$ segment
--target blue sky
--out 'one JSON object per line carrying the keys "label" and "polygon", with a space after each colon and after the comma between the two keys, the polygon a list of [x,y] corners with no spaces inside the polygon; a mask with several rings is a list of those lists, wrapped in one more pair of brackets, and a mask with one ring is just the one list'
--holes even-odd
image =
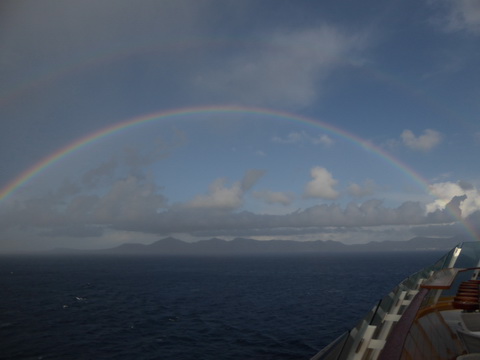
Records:
{"label": "blue sky", "polygon": [[480,209],[478,156],[480,149],[480,2],[471,0],[372,1],[216,1],[212,0],[140,1],[106,0],[102,1],[3,1],[0,13],[0,188],[4,189],[22,173],[81,138],[121,122],[156,113],[205,107],[218,108],[236,107],[236,111],[194,111],[181,116],[162,117],[109,134],[61,158],[0,200],[0,252],[47,249],[56,247],[103,248],[127,242],[150,243],[167,235],[191,242],[216,236],[229,240],[239,236],[258,239],[331,240],[352,244],[373,241],[407,240],[415,236],[469,236],[480,227]]}

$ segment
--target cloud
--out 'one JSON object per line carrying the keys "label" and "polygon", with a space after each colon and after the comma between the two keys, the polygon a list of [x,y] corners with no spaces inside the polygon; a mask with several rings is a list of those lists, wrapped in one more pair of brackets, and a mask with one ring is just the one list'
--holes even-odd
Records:
{"label": "cloud", "polygon": [[159,211],[167,205],[166,198],[158,192],[158,188],[152,181],[129,176],[129,177],[115,181],[105,194],[78,194],[74,196],[66,192],[62,198],[48,194],[42,197],[32,198],[22,201],[15,201],[8,205],[4,203],[1,209],[3,215],[2,224],[3,228],[30,229],[38,229],[40,235],[57,237],[64,236],[76,237],[97,236],[102,234],[102,228],[109,227],[116,223],[127,222],[136,222],[151,221]]}
{"label": "cloud", "polygon": [[265,191],[258,191],[253,193],[253,196],[258,199],[260,199],[264,201],[269,204],[280,204],[286,206],[291,205],[295,198],[295,194],[288,192],[276,192],[268,190],[263,190]]}
{"label": "cloud", "polygon": [[433,224],[415,226],[410,228],[411,233],[415,236],[422,236],[443,238],[446,237],[454,237],[464,233],[465,229],[464,225],[458,222],[451,222],[447,223]]}
{"label": "cloud", "polygon": [[441,142],[442,138],[441,134],[437,131],[429,129],[425,130],[423,135],[416,136],[412,131],[407,129],[402,132],[401,137],[403,144],[407,147],[413,150],[428,151],[435,147]]}
{"label": "cloud", "polygon": [[461,180],[460,180],[456,183],[464,190],[472,190],[476,187],[474,185],[469,182]]}
{"label": "cloud", "polygon": [[423,205],[419,202],[406,202],[395,208],[388,208],[384,206],[382,201],[377,199],[370,199],[360,204],[350,203],[343,209],[338,204],[314,206],[299,214],[303,217],[308,218],[312,225],[316,222],[327,226],[329,220],[338,226],[371,226],[394,225],[409,225],[421,223],[426,219],[424,215],[425,211]]}
{"label": "cloud", "polygon": [[443,182],[429,185],[429,190],[432,195],[436,197],[435,201],[429,204],[427,204],[426,209],[428,213],[430,213],[440,209],[445,209],[446,205],[450,202],[453,197],[465,195],[465,192],[459,184],[450,182]]}
{"label": "cloud", "polygon": [[[438,233],[440,226],[446,226],[457,220],[452,216],[452,212],[461,211],[475,222],[480,222],[477,209],[465,210],[471,194],[476,194],[476,209],[480,208],[480,197],[475,188],[462,189],[461,185],[450,183],[432,185],[432,192],[447,199],[442,206],[431,206],[428,211],[421,202],[405,202],[397,207],[386,207],[381,200],[371,199],[362,203],[350,203],[344,206],[336,203],[317,205],[285,214],[259,214],[239,210],[245,194],[242,190],[242,180],[255,178],[250,171],[244,178],[228,187],[224,179],[218,179],[212,184],[208,194],[195,198],[195,207],[190,203],[179,206],[168,206],[164,197],[153,183],[148,180],[130,177],[116,181],[104,195],[79,195],[65,199],[63,205],[49,197],[12,202],[8,209],[3,205],[0,223],[4,235],[7,228],[14,228],[30,234],[32,239],[37,235],[41,239],[58,239],[58,244],[69,238],[97,239],[100,245],[105,239],[110,245],[111,239],[106,236],[114,231],[119,234],[127,232],[134,238],[150,235],[163,236],[174,234],[188,234],[191,238],[207,234],[226,235],[240,234],[247,236],[263,235],[301,237],[309,233],[309,239],[316,234],[325,234],[326,239],[346,239],[354,232],[367,233],[369,228],[387,229],[387,227],[406,226],[402,233],[406,235],[412,226],[423,226],[421,232],[427,235],[429,230]],[[268,191],[253,192],[255,197],[271,203],[286,205],[293,200],[293,194]],[[329,174],[324,168],[316,167],[313,172]],[[395,229],[396,237],[400,229]]]}
{"label": "cloud", "polygon": [[157,137],[154,141],[150,143],[147,149],[142,151],[138,146],[124,146],[121,159],[129,169],[130,173],[135,176],[141,176],[143,169],[170,156],[172,151],[185,144],[187,140],[185,133],[177,129],[173,129],[173,133],[169,141],[166,140],[161,137]]}
{"label": "cloud", "polygon": [[318,166],[311,169],[311,176],[313,179],[306,185],[304,193],[304,198],[321,198],[331,200],[335,199],[339,197],[340,193],[335,190],[334,187],[338,182],[327,169]]}
{"label": "cloud", "polygon": [[326,134],[320,134],[315,137],[310,135],[305,131],[301,131],[297,132],[291,132],[284,138],[278,136],[274,136],[271,141],[275,143],[286,144],[296,144],[309,143],[315,145],[322,145],[326,147],[330,147],[336,142]]}
{"label": "cloud", "polygon": [[133,176],[116,181],[110,189],[108,193],[101,197],[95,205],[93,209],[93,219],[101,223],[107,223],[123,221],[133,221],[144,220],[150,218],[166,205],[166,198],[157,192],[157,187],[153,182],[142,180]]}
{"label": "cloud", "polygon": [[247,171],[243,178],[241,182],[241,189],[244,193],[245,192],[249,190],[256,184],[259,179],[265,175],[265,170],[252,169]]}
{"label": "cloud", "polygon": [[350,196],[357,197],[357,198],[364,197],[370,195],[374,193],[376,187],[375,183],[371,180],[366,180],[363,185],[360,185],[355,183],[351,183],[348,188],[347,191]]}
{"label": "cloud", "polygon": [[475,237],[475,240],[479,241],[480,237],[480,211],[475,211],[467,217],[465,223],[468,224],[469,228]]}
{"label": "cloud", "polygon": [[223,178],[216,179],[209,187],[207,194],[199,195],[189,202],[183,205],[188,208],[197,208],[223,210],[233,210],[239,208],[243,205],[243,199],[244,193],[251,189],[260,178],[264,175],[264,171],[260,170],[248,170],[242,180],[234,183],[229,187],[227,187],[227,179]]}
{"label": "cloud", "polygon": [[333,145],[335,141],[328,136],[329,135],[323,134],[321,135],[320,135],[316,138],[313,139],[313,143],[316,144],[320,144],[324,146],[329,147]]}
{"label": "cloud", "polygon": [[351,59],[356,57],[355,53],[364,48],[366,41],[358,34],[348,34],[332,26],[324,25],[319,27],[292,31],[286,30],[264,35],[259,35],[261,46],[252,47],[248,49],[242,48],[241,53],[237,53],[216,70],[210,71],[197,77],[196,86],[208,92],[224,96],[226,100],[255,105],[293,107],[304,107],[314,102],[322,91],[322,82],[335,70],[348,64]]}
{"label": "cloud", "polygon": [[111,179],[119,163],[113,158],[109,160],[104,162],[99,165],[87,171],[82,177],[82,183],[87,186],[92,187],[96,186],[101,180],[105,178],[107,179]]}
{"label": "cloud", "polygon": [[60,202],[66,197],[75,196],[73,195],[79,194],[82,190],[80,186],[68,179],[64,179],[58,188],[54,191],[50,193],[50,196]]}
{"label": "cloud", "polygon": [[[444,210],[449,208],[448,205],[454,206],[453,209],[458,208],[461,212],[462,217],[467,217],[475,212],[480,210],[480,193],[477,188],[471,184],[463,182],[454,183],[452,182],[444,182],[440,183],[436,183],[429,186],[429,191],[438,199],[426,205],[426,209],[428,213],[433,213],[439,210]],[[448,209],[453,212],[452,208]],[[455,204],[451,202],[455,200]]]}
{"label": "cloud", "polygon": [[[295,234],[312,233],[316,231],[324,231],[324,229],[389,226],[398,225],[415,225],[427,224],[431,220],[425,214],[425,207],[420,202],[407,202],[396,208],[386,208],[380,200],[373,199],[360,204],[349,203],[345,208],[338,204],[326,204],[318,205],[283,215],[257,214],[245,211],[239,212],[227,212],[214,209],[173,209],[158,214],[155,220],[142,227],[142,231],[161,234],[176,233],[188,233],[194,237],[197,233],[223,234],[241,231],[247,236],[261,231],[265,233],[282,233]],[[137,229],[128,223],[118,223],[115,228],[130,231]]]}
{"label": "cloud", "polygon": [[287,144],[292,144],[299,143],[304,141],[306,137],[306,133],[304,132],[291,132],[284,138],[282,138],[278,136],[273,136],[272,141],[276,143]]}
{"label": "cloud", "polygon": [[445,10],[443,18],[437,21],[443,26],[444,30],[449,32],[458,31],[464,31],[476,35],[480,35],[480,3],[476,0],[439,0],[432,3],[444,5]]}
{"label": "cloud", "polygon": [[[174,32],[177,39],[200,29],[199,24],[209,13],[211,2],[183,1],[181,6],[177,1],[157,1],[147,0],[143,1],[141,6],[134,4],[127,0],[106,0],[101,2],[88,0],[80,2],[67,0],[60,2],[47,2],[41,5],[34,1],[28,6],[11,6],[11,10],[3,15],[0,11],[1,20],[6,23],[4,40],[7,47],[14,55],[22,49],[16,48],[21,44],[15,44],[14,39],[22,38],[23,51],[31,52],[37,55],[31,61],[44,61],[50,58],[60,58],[62,62],[75,57],[83,57],[94,49],[98,51],[107,46],[107,52],[117,49],[124,49],[134,45],[139,46],[168,40]],[[38,44],[42,44],[43,48],[38,48]],[[48,37],[48,42],[42,41]]]}
{"label": "cloud", "polygon": [[219,209],[232,210],[240,207],[243,203],[243,192],[241,188],[241,183],[239,182],[234,183],[231,187],[226,187],[227,179],[223,178],[218,178],[209,187],[208,193],[204,195],[198,195],[192,200],[186,204],[186,207],[193,208]]}

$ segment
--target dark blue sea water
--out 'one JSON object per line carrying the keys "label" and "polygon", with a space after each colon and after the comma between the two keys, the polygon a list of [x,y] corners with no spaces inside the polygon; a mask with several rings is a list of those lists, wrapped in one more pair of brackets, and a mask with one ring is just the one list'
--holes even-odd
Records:
{"label": "dark blue sea water", "polygon": [[207,258],[203,257],[130,257],[86,256],[0,257],[0,359],[308,359],[324,346],[357,323],[382,297],[408,275],[437,260],[443,253],[420,252],[415,253],[347,254]]}

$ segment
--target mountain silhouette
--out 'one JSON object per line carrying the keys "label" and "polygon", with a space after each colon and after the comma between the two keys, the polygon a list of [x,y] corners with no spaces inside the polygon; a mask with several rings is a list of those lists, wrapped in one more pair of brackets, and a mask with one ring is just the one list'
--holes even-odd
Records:
{"label": "mountain silhouette", "polygon": [[245,238],[236,238],[230,241],[216,238],[190,243],[172,237],[168,237],[147,245],[134,243],[126,243],[113,248],[95,251],[100,253],[115,254],[171,255],[236,255],[259,254],[289,254],[335,252],[360,252],[399,251],[447,251],[465,240],[460,237],[442,238],[416,237],[406,241],[395,241],[371,242],[364,244],[347,245],[337,241],[314,241],[302,242],[290,240],[276,240],[262,241]]}

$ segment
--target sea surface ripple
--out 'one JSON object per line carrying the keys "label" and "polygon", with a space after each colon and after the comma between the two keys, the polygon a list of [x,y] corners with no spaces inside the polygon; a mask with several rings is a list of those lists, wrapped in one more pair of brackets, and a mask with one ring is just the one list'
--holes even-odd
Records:
{"label": "sea surface ripple", "polygon": [[339,254],[236,257],[136,257],[92,256],[0,256],[0,359],[284,359],[308,359],[338,336],[352,327],[388,292],[407,276],[438,259],[443,254],[435,252],[413,253]]}

